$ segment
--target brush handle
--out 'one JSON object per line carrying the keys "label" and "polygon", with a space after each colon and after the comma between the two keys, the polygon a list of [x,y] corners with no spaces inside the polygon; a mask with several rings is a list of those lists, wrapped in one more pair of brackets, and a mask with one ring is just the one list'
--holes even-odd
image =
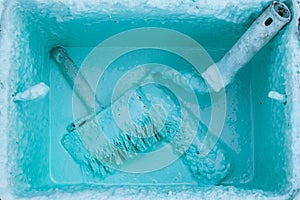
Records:
{"label": "brush handle", "polygon": [[88,113],[92,113],[99,108],[100,108],[100,102],[95,95],[94,91],[91,88],[89,84],[85,78],[80,72],[75,64],[69,56],[64,48],[60,47],[54,47],[51,51],[50,53],[53,59],[56,63],[60,70],[61,70],[62,74],[70,86],[74,91],[88,110]]}

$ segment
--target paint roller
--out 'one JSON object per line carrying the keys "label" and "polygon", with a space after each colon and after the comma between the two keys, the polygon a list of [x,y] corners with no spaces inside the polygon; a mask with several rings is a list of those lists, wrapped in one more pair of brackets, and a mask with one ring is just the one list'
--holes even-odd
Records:
{"label": "paint roller", "polygon": [[192,85],[196,92],[200,93],[209,93],[208,88],[206,84],[216,92],[218,92],[232,82],[236,73],[252,59],[256,53],[268,43],[291,19],[291,13],[288,7],[284,3],[280,2],[274,1],[253,23],[248,29],[219,62],[208,67],[200,76],[197,74],[189,72],[182,72],[182,76],[177,76],[173,74],[173,72],[168,70],[159,72],[161,77],[167,80],[174,82],[180,86],[184,81],[184,77],[189,79],[188,81],[190,85]]}

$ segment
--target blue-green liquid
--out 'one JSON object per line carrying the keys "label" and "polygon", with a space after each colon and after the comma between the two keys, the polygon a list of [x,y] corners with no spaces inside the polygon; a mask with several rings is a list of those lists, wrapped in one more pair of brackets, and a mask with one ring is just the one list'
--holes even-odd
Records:
{"label": "blue-green liquid", "polygon": [[[268,91],[276,86],[278,90],[284,91],[284,79],[280,74],[286,72],[278,60],[274,60],[274,47],[278,44],[275,39],[257,54],[249,64],[238,73],[233,82],[226,90],[227,106],[226,120],[220,140],[228,146],[228,152],[233,164],[232,172],[220,184],[237,186],[243,188],[256,188],[271,191],[283,191],[287,186],[287,171],[288,161],[286,154],[285,139],[285,131],[288,125],[284,116],[284,105],[276,103],[267,98]],[[41,190],[45,188],[76,184],[77,185],[94,183],[98,184],[121,185],[151,185],[162,184],[166,185],[179,184],[197,185],[198,184],[185,165],[179,160],[167,167],[158,171],[142,174],[131,174],[119,172],[102,180],[84,177],[78,165],[65,150],[61,144],[61,139],[66,132],[66,126],[73,121],[72,110],[72,91],[48,53],[53,46],[48,46],[48,50],[44,51],[44,65],[50,67],[46,70],[40,72],[41,76],[32,78],[40,81],[44,78],[48,79],[51,89],[49,101],[41,105],[41,109],[50,104],[49,114],[45,111],[45,119],[47,126],[39,127],[34,116],[36,107],[41,104],[28,104],[20,109],[20,113],[29,108],[30,112],[24,113],[24,118],[33,122],[26,124],[26,132],[32,136],[30,141],[31,145],[27,145],[24,154],[30,158],[25,162],[19,163],[33,189]],[[75,64],[80,66],[86,56],[97,44],[108,37],[125,30],[147,26],[156,26],[174,29],[190,36],[201,44],[216,62],[220,59],[246,30],[249,24],[234,24],[214,19],[184,20],[161,23],[158,19],[145,21],[140,19],[135,19],[130,21],[106,19],[92,23],[93,18],[82,19],[56,24],[55,20],[41,17],[40,20],[48,32],[47,36],[52,45],[61,45],[65,47]],[[109,105],[113,85],[124,72],[141,64],[151,62],[164,63],[177,69],[192,68],[190,64],[172,54],[155,50],[147,50],[133,52],[121,58],[112,64],[100,81],[97,90],[98,97]],[[34,26],[27,22],[27,29],[30,34],[29,41],[33,50],[33,55],[39,58],[39,37]],[[210,119],[210,97],[205,95],[198,98],[203,122],[207,124]],[[41,63],[35,63],[34,68],[40,69]],[[36,148],[43,149],[36,154]],[[279,69],[274,69],[274,62]],[[29,22],[32,16],[28,16]],[[25,149],[19,149],[20,153]]]}
{"label": "blue-green liquid", "polygon": [[[55,142],[51,142],[55,151],[51,156],[51,174],[53,179],[58,182],[65,183],[71,183],[94,182],[100,184],[108,184],[119,185],[121,179],[123,184],[198,184],[198,180],[194,178],[188,169],[180,159],[165,168],[154,172],[142,174],[131,174],[119,172],[108,177],[103,180],[99,180],[99,177],[89,178],[84,177],[77,163],[73,161],[60,144],[60,140],[66,132],[65,125],[72,121],[72,112],[71,104],[66,107],[67,102],[71,102],[72,95],[71,90],[66,82],[61,76],[60,72],[56,66],[53,66],[51,82],[57,89],[50,95],[54,99],[60,98],[60,101],[67,101],[64,103],[59,103],[55,100],[55,106],[51,112],[54,125],[52,125],[53,129],[51,135]],[[178,70],[193,70],[193,66],[182,58],[169,52],[158,50],[148,49],[146,50],[140,50],[129,53],[114,61],[107,69],[99,81],[97,91],[97,96],[106,106],[110,105],[111,95],[116,84],[122,75],[132,69],[146,63],[157,63],[164,64]],[[237,127],[232,127],[232,123],[239,123],[234,119],[237,117],[230,112],[222,134],[221,139],[227,145],[230,150],[229,154],[233,161],[234,170],[230,174],[224,181],[223,184],[230,184],[234,178],[245,182],[250,179],[253,172],[253,157],[251,157],[252,145],[252,141],[247,138],[251,138],[251,126],[248,125],[246,120]],[[201,120],[208,125],[211,115],[211,105],[209,95],[198,95],[198,102],[201,109]],[[249,90],[250,85],[245,82],[238,88],[241,90],[239,98],[243,100],[242,105],[248,104],[250,106],[240,106],[243,108],[233,112],[248,113],[247,118],[251,117],[250,104]],[[77,48],[68,48],[69,55],[79,67],[83,60],[93,48]],[[239,102],[229,93],[227,93],[229,104],[237,107]],[[65,114],[59,112],[55,112],[58,104]],[[69,164],[60,161],[65,159]],[[60,82],[56,81],[60,76]],[[229,107],[227,111],[234,108]],[[59,154],[57,151],[64,152]],[[151,94],[154,96],[159,94]],[[56,130],[60,126],[59,131]],[[64,169],[64,173],[60,172]],[[69,169],[72,165],[72,170]],[[247,76],[246,72],[244,76]]]}

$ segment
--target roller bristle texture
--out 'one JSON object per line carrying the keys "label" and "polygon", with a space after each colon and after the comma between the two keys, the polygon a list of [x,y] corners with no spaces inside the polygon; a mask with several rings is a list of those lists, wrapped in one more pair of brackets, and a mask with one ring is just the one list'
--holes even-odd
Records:
{"label": "roller bristle texture", "polygon": [[182,157],[184,162],[189,168],[194,177],[198,180],[199,183],[204,184],[210,184],[217,185],[224,178],[228,175],[231,169],[230,159],[224,150],[216,145],[206,156],[201,156],[199,146],[192,144]]}

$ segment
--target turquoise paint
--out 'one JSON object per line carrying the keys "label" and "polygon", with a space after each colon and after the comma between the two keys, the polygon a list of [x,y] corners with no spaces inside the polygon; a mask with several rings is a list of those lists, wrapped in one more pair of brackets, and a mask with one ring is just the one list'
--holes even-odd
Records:
{"label": "turquoise paint", "polygon": [[[166,16],[164,22],[156,14],[146,21],[141,13],[141,18],[134,16],[128,21],[125,14],[115,15],[111,18],[105,14],[93,14],[77,17],[70,20],[58,22],[48,13],[52,8],[45,8],[41,9],[34,3],[26,3],[22,5],[17,2],[15,17],[12,21],[18,21],[18,30],[24,34],[15,38],[16,47],[15,51],[14,68],[10,70],[11,77],[10,84],[14,86],[11,92],[20,91],[35,83],[43,81],[50,85],[51,89],[49,96],[42,100],[17,104],[15,110],[16,123],[12,127],[9,149],[10,154],[9,163],[14,192],[21,196],[34,195],[34,190],[40,194],[48,189],[59,188],[70,192],[69,186],[75,186],[77,191],[86,188],[95,188],[90,182],[100,185],[116,185],[121,188],[125,185],[163,185],[167,186],[176,185],[198,185],[188,170],[180,160],[163,170],[147,174],[131,175],[121,173],[103,180],[83,180],[79,167],[62,147],[59,140],[66,131],[65,127],[72,120],[71,105],[71,90],[50,58],[49,51],[55,45],[59,44],[65,46],[75,63],[79,65],[94,46],[106,38],[122,31],[134,28],[149,26],[170,28],[179,31],[188,35],[204,46],[215,61],[220,59],[244,32],[251,23],[246,20],[240,23],[233,23],[207,16],[196,18],[185,14],[182,20],[176,20],[178,15]],[[265,47],[260,51],[246,67],[239,72],[233,84],[226,89],[227,101],[227,111],[225,127],[220,140],[229,147],[228,151],[233,163],[233,169],[226,179],[222,181],[221,185],[253,190],[260,189],[267,192],[273,192],[280,194],[286,193],[291,186],[289,179],[291,173],[290,166],[290,140],[285,132],[291,127],[289,119],[285,114],[288,105],[273,101],[267,97],[268,91],[275,88],[282,93],[286,92],[286,76],[281,75],[287,73],[286,65],[281,57],[275,57],[276,53],[286,54],[286,51],[276,50],[281,41],[283,34],[279,34]],[[166,62],[170,60],[160,52],[147,52],[137,51],[138,56],[142,55],[143,61]],[[208,96],[203,96],[199,98],[203,122],[208,123],[210,116],[209,110],[210,100]],[[114,63],[125,68],[139,63],[135,58]],[[98,91],[102,93],[102,101],[107,102],[110,95],[109,89],[103,93],[103,88],[98,87]],[[118,75],[111,77],[113,82]],[[254,15],[260,14],[253,9]]]}

